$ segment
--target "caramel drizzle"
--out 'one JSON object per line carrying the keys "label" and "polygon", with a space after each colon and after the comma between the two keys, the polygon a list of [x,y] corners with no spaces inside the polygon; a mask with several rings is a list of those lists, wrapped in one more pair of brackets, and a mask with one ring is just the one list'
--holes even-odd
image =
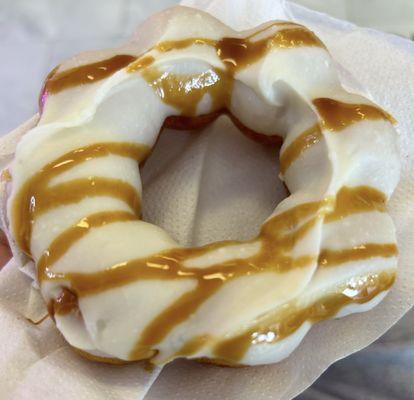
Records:
{"label": "caramel drizzle", "polygon": [[[230,104],[235,72],[257,62],[272,48],[282,49],[305,46],[325,47],[314,33],[303,26],[288,22],[276,22],[244,38],[225,38],[218,40],[203,38],[190,38],[159,43],[148,51],[155,50],[161,53],[184,49],[194,45],[213,47],[225,66],[225,70],[215,68],[194,76],[180,76],[161,72],[156,67],[148,68],[155,60],[153,56],[134,57],[129,55],[119,55],[106,60],[72,69],[59,73],[53,72],[46,81],[46,90],[51,93],[56,93],[69,87],[95,82],[105,78],[122,68],[126,67],[127,72],[133,73],[142,70],[142,75],[162,100],[166,103],[180,110],[182,115],[194,116],[200,101],[207,92],[213,100],[212,110],[226,110]],[[314,104],[323,120],[322,126],[328,130],[339,131],[352,124],[365,119],[387,119],[394,123],[395,121],[389,114],[377,107],[360,104],[348,104],[329,99],[315,99]],[[281,156],[281,173],[284,174],[289,166],[307,149],[320,141],[322,135],[320,129],[315,126],[305,131]],[[283,26],[291,24],[291,27],[276,31],[268,37],[254,41],[250,40],[274,26]]]}
{"label": "caramel drizzle", "polygon": [[[66,294],[57,300],[59,304],[51,310],[60,314],[72,311],[78,306],[73,297],[78,298],[102,292],[137,280],[148,279],[197,279],[197,285],[195,289],[184,294],[155,318],[145,329],[130,356],[131,359],[139,359],[170,333],[174,327],[190,317],[201,305],[227,282],[242,276],[268,271],[284,272],[294,268],[302,268],[310,265],[316,261],[317,256],[303,256],[295,259],[289,256],[294,246],[327,212],[332,200],[326,201],[302,204],[274,217],[264,224],[258,237],[262,247],[259,253],[246,259],[235,259],[203,269],[184,267],[185,262],[192,258],[200,256],[218,248],[243,243],[238,241],[219,242],[199,248],[175,249],[143,259],[128,260],[103,271],[92,273],[54,273],[51,268],[78,240],[86,235],[89,230],[114,222],[132,220],[138,218],[133,213],[117,212],[99,213],[86,217],[57,237],[40,259],[38,265],[39,280],[52,280],[65,281],[69,285],[72,296]],[[93,158],[113,154],[128,156],[138,160],[142,159],[147,150],[135,145],[119,143],[108,143],[94,145],[73,151],[52,162],[40,172],[32,177],[16,199],[17,210],[22,209],[22,200],[34,198],[37,206],[39,196],[45,196],[44,188],[52,178],[74,166]],[[338,193],[334,210],[327,215],[334,219],[355,213],[379,208],[383,211],[384,195],[374,189],[366,187],[344,188]],[[366,247],[364,254],[354,255],[355,259],[378,256],[379,247],[374,249]],[[71,193],[71,187],[65,187],[65,193]],[[342,262],[349,256],[341,254]],[[188,346],[186,352],[190,351]]]}
{"label": "caramel drizzle", "polygon": [[[295,259],[288,256],[296,242],[306,234],[322,216],[329,202],[316,202],[298,206],[269,220],[263,227],[257,240],[261,240],[261,252],[249,258],[232,260],[203,269],[184,267],[185,262],[192,258],[200,256],[218,248],[243,243],[236,241],[214,243],[200,248],[175,249],[146,258],[126,261],[102,271],[91,273],[54,273],[50,267],[80,238],[87,234],[88,230],[100,226],[105,219],[100,216],[93,218],[87,223],[80,222],[59,236],[46,253],[48,257],[42,257],[39,270],[39,279],[55,280],[69,282],[70,289],[79,297],[92,295],[139,280],[148,279],[166,280],[177,279],[197,279],[197,285],[195,289],[183,295],[154,319],[145,329],[130,356],[131,360],[138,359],[156,344],[163,340],[173,328],[190,317],[201,305],[227,282],[242,276],[268,271],[284,272],[294,268],[305,267],[316,261],[315,256],[305,256]],[[354,255],[355,259],[379,256],[383,246],[387,249],[394,245],[379,245],[375,248],[366,247],[365,252]],[[186,356],[191,349],[197,350],[203,344],[194,339],[198,343],[188,344],[183,350]],[[356,197],[371,193],[365,188],[355,188]],[[353,212],[361,212],[367,209],[365,203],[361,208],[353,207]],[[341,253],[339,262],[346,261]],[[96,219],[97,223],[91,223],[92,219]],[[133,218],[125,214],[126,219]],[[296,228],[292,233],[292,226]],[[302,223],[307,218],[306,222]]]}
{"label": "caramel drizzle", "polygon": [[316,301],[308,306],[304,307],[299,306],[296,301],[289,303],[274,315],[266,316],[265,319],[246,331],[227,340],[223,340],[216,345],[214,349],[214,354],[219,360],[223,360],[229,364],[234,364],[243,358],[249,347],[253,344],[271,344],[286,338],[297,330],[307,321],[313,324],[333,317],[345,306],[351,304],[362,304],[371,301],[379,294],[390,289],[395,280],[396,276],[394,270],[366,276],[362,279],[362,283],[351,281],[341,288],[336,292]]}
{"label": "caramel drizzle", "polygon": [[[258,239],[261,243],[261,251],[254,256],[245,259],[233,260],[215,265],[205,269],[185,267],[185,262],[192,258],[197,257],[217,248],[242,243],[234,241],[216,243],[199,248],[192,248],[174,249],[146,258],[126,261],[102,271],[91,273],[54,273],[48,264],[42,269],[46,272],[41,279],[64,281],[68,283],[72,292],[81,297],[99,293],[112,288],[119,287],[136,280],[149,279],[167,280],[176,279],[197,279],[197,288],[183,295],[159,315],[147,326],[135,348],[131,353],[130,358],[137,359],[165,337],[176,325],[190,317],[199,307],[206,300],[227,282],[242,276],[268,271],[281,272],[296,268],[301,268],[307,266],[316,261],[316,256],[305,256],[293,258],[288,255],[295,243],[313,227],[317,219],[315,216],[326,203],[317,202],[298,206],[269,220],[263,227]],[[310,219],[298,227],[297,226],[306,216]],[[59,259],[47,249],[52,260]],[[58,240],[65,243],[65,233]],[[294,227],[298,228],[292,231]]]}
{"label": "caramel drizzle", "polygon": [[128,73],[132,73],[140,71],[142,69],[144,69],[152,64],[155,60],[156,59],[152,56],[147,55],[147,56],[140,57],[136,59],[125,68]]}
{"label": "caramel drizzle", "polygon": [[[177,325],[191,316],[201,305],[227,282],[242,276],[268,271],[280,272],[306,267],[317,261],[317,255],[303,256],[295,259],[289,256],[293,247],[325,214],[331,200],[300,205],[273,218],[264,224],[256,241],[260,241],[261,249],[258,254],[246,259],[236,259],[204,269],[184,267],[186,261],[218,248],[243,243],[236,241],[221,242],[194,249],[175,249],[143,259],[129,260],[95,273],[54,273],[51,268],[77,240],[86,235],[89,230],[109,223],[137,219],[139,199],[133,188],[121,181],[92,177],[88,182],[83,179],[48,187],[48,183],[55,176],[82,162],[109,154],[118,154],[141,161],[149,150],[135,145],[117,143],[93,145],[68,153],[45,167],[26,182],[13,204],[14,228],[19,246],[29,254],[31,227],[36,217],[48,209],[77,201],[88,195],[109,195],[123,199],[137,214],[110,213],[96,214],[86,217],[57,237],[38,262],[39,280],[53,280],[64,281],[69,285],[71,296],[66,292],[57,300],[59,304],[52,312],[65,313],[76,308],[78,297],[91,295],[141,279],[196,279],[197,287],[182,296],[160,314],[147,326],[130,355],[131,359],[144,358],[153,353],[152,347],[161,341]],[[213,46],[224,65],[226,70],[214,69],[192,77],[173,76],[161,73],[150,65],[155,61],[152,56],[136,57],[128,55],[119,55],[110,59],[53,74],[46,82],[46,91],[53,93],[79,85],[88,84],[105,78],[126,66],[128,72],[140,71],[163,101],[181,110],[183,116],[193,116],[203,95],[209,93],[213,100],[213,109],[218,110],[229,107],[235,72],[258,61],[272,48],[282,49],[303,46],[325,47],[313,33],[302,27],[278,30],[270,37],[255,41],[249,40],[258,33],[246,38],[224,38],[219,41],[197,38],[161,43],[155,46],[156,50],[163,52],[199,45]],[[316,99],[314,104],[323,120],[322,127],[337,132],[352,124],[367,119],[391,118],[387,113],[373,106],[347,104],[328,99]],[[377,209],[381,211],[381,199],[368,189],[345,188],[338,194],[335,210],[327,216],[327,222],[354,213]],[[308,148],[321,139],[314,126],[309,132],[305,132],[282,154],[284,170]],[[181,350],[187,356],[199,349],[207,339],[203,337],[195,338]],[[224,354],[222,348],[233,348],[223,344],[216,352],[219,358],[234,362],[241,358],[247,347],[236,355]],[[367,258],[379,253],[380,249],[366,248],[364,252],[354,256]],[[342,298],[334,302],[340,309],[348,300]],[[369,301],[368,296],[362,297],[354,301]],[[325,260],[332,259],[332,254],[325,253]],[[395,250],[389,247],[387,252],[381,249],[383,255]],[[250,337],[242,343],[248,346],[251,342]],[[383,290],[386,284],[378,286],[378,293]],[[349,210],[344,203],[351,198]],[[301,326],[292,324],[292,332]],[[317,318],[324,319],[331,316],[326,314]],[[357,192],[358,200],[351,196]],[[53,199],[49,206],[46,200]]]}
{"label": "caramel drizzle", "polygon": [[143,160],[149,150],[144,146],[128,143],[97,143],[70,152],[49,163],[25,182],[15,198],[12,206],[13,220],[13,230],[16,241],[20,247],[26,254],[30,255],[30,245],[32,226],[37,217],[47,211],[62,205],[78,202],[88,196],[111,196],[125,201],[138,216],[140,212],[140,200],[135,188],[122,180],[91,176],[87,178],[76,179],[49,187],[51,179],[62,173],[84,162],[111,154],[132,158],[138,161]]}
{"label": "caramel drizzle", "polygon": [[[383,272],[379,274],[370,275],[365,279],[368,283],[357,288],[350,282],[343,290],[319,300],[307,308],[300,307],[293,302],[283,307],[283,312],[277,314],[277,319],[273,316],[266,318],[266,325],[260,324],[242,334],[220,342],[213,348],[219,364],[233,365],[241,360],[250,346],[261,343],[258,337],[265,335],[267,339],[261,342],[272,343],[281,340],[295,332],[307,321],[314,323],[333,317],[346,305],[353,303],[361,304],[369,301],[385,290],[389,290],[395,279],[395,273]],[[318,267],[324,268],[348,262],[377,257],[389,258],[398,255],[396,244],[365,244],[354,248],[337,251],[322,250],[318,259]],[[191,356],[208,344],[216,342],[213,337],[206,335],[201,335],[188,340],[174,356],[178,357]],[[346,289],[352,289],[352,296],[348,296]]]}
{"label": "caramel drizzle", "polygon": [[[218,41],[205,38],[191,38],[180,40],[161,42],[148,51],[155,49],[162,53],[174,50],[180,50],[195,45],[201,45],[213,47],[228,70],[234,72],[238,69],[244,68],[258,61],[272,48],[286,49],[295,47],[308,46],[325,47],[314,33],[302,26],[297,25],[291,28],[287,28],[277,31],[271,36],[254,42],[249,39],[261,32],[257,32],[245,38],[224,38]],[[135,72],[151,64],[155,59],[150,56],[138,57],[130,55],[118,55],[109,59],[69,69],[60,73],[56,71],[46,78],[45,90],[49,93],[56,93],[75,86],[90,84],[106,78],[121,69],[127,67],[127,72]],[[276,23],[273,25],[285,25],[282,23]]]}
{"label": "caramel drizzle", "polygon": [[53,240],[49,247],[42,255],[37,263],[38,280],[41,282],[44,276],[48,276],[48,266],[50,266],[57,262],[73,245],[87,234],[92,229],[101,227],[111,223],[139,220],[139,217],[135,214],[131,212],[121,211],[108,211],[104,212],[96,213],[81,219],[78,223],[66,230]]}
{"label": "caramel drizzle", "polygon": [[316,124],[306,130],[293,141],[283,152],[280,156],[280,170],[282,174],[285,174],[290,165],[303,154],[303,152],[321,141],[323,136],[321,128],[326,129],[332,132],[339,132],[348,127],[363,120],[387,120],[394,124],[396,121],[391,115],[378,107],[362,104],[352,104],[340,102],[332,99],[324,98],[318,98],[313,101],[321,119],[321,123]]}
{"label": "caramel drizzle", "polygon": [[[237,241],[223,241],[196,248],[178,248],[166,251],[149,257],[131,260],[120,263],[104,270],[92,273],[58,273],[51,270],[52,263],[57,262],[76,241],[86,235],[89,230],[101,226],[103,219],[99,215],[96,224],[80,222],[62,233],[45,252],[42,264],[42,273],[39,277],[40,281],[47,280],[63,280],[71,282],[71,287],[79,296],[86,296],[102,292],[131,282],[135,280],[160,278],[177,279],[199,278],[207,281],[212,280],[224,281],[249,273],[271,270],[277,272],[284,272],[294,268],[302,267],[317,259],[313,256],[304,256],[294,259],[287,255],[296,243],[314,226],[318,219],[322,217],[321,210],[326,207],[327,201],[302,204],[274,217],[264,224],[258,237],[247,242]],[[223,247],[255,242],[261,240],[261,249],[259,253],[249,258],[232,260],[206,268],[194,268],[183,266],[187,261]],[[121,218],[115,217],[110,221],[104,223],[117,222]],[[129,215],[124,215],[125,220],[129,220]],[[304,218],[308,218],[308,222],[302,223]],[[92,221],[93,217],[88,217],[88,221]]]}
{"label": "caramel drizzle", "polygon": [[240,69],[245,68],[253,64],[262,58],[270,50],[274,48],[283,49],[288,49],[298,47],[319,47],[324,48],[323,44],[313,32],[303,27],[297,27],[289,29],[284,29],[277,31],[270,37],[255,41],[247,39],[233,38],[224,38],[216,43],[216,52],[228,70],[235,72]]}

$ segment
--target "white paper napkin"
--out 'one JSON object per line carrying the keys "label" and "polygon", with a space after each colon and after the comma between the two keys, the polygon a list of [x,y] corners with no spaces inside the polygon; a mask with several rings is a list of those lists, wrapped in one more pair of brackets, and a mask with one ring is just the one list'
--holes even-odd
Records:
{"label": "white paper napkin", "polygon": [[[402,180],[390,204],[391,212],[397,226],[400,252],[399,276],[395,288],[383,303],[371,312],[317,325],[290,358],[277,365],[251,368],[232,369],[181,361],[169,364],[158,377],[159,369],[147,371],[139,364],[124,366],[105,366],[85,361],[71,351],[57,332],[49,319],[36,327],[22,317],[41,310],[28,278],[19,271],[13,262],[0,272],[0,393],[7,393],[7,399],[112,399],[210,399],[291,399],[307,387],[333,362],[370,344],[396,322],[414,303],[414,170],[414,136],[410,133],[414,122],[414,45],[409,41],[354,26],[282,1],[270,0],[187,0],[185,4],[206,10],[236,29],[246,29],[272,19],[291,19],[309,26],[324,40],[336,60],[352,74],[343,71],[341,76],[348,87],[362,92],[365,87],[376,102],[392,113],[399,121],[403,165]],[[183,244],[198,244],[229,238],[245,239],[252,236],[285,193],[283,186],[278,179],[277,153],[247,140],[223,117],[201,133],[164,132],[143,173],[144,189],[144,218],[162,226]],[[0,143],[0,160],[8,160],[13,151],[13,139],[7,136]]]}

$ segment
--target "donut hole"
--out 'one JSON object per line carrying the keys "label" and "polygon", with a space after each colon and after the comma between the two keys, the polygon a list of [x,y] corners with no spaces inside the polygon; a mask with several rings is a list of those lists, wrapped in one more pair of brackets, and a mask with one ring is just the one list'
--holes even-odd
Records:
{"label": "donut hole", "polygon": [[262,224],[275,208],[288,194],[282,182],[279,178],[279,146],[260,143],[247,138],[232,122],[228,116],[223,115],[202,129],[191,131],[180,131],[169,129],[164,129],[155,148],[142,170],[143,192],[143,219],[163,228],[182,245],[201,245],[220,240],[244,240],[254,237],[259,231]]}

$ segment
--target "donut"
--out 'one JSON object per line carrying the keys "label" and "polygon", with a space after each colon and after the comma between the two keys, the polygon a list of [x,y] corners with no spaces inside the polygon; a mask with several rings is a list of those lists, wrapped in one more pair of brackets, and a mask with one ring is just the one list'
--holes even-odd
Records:
{"label": "donut", "polygon": [[[238,33],[203,11],[177,6],[150,19],[132,41],[120,48],[82,54],[59,65],[47,77],[40,96],[41,117],[37,125],[22,136],[10,167],[11,181],[7,209],[10,234],[20,250],[35,261],[41,293],[60,332],[74,349],[94,360],[116,363],[145,360],[161,365],[181,357],[233,366],[275,363],[287,357],[296,348],[315,323],[371,309],[385,297],[395,281],[398,255],[394,226],[386,206],[398,182],[400,165],[394,118],[367,98],[342,88],[335,62],[322,42],[310,29],[290,21],[275,21]],[[243,134],[268,146],[280,146],[280,176],[290,193],[264,222],[257,236],[247,241],[227,240],[196,247],[182,247],[163,229],[140,219],[142,191],[139,166],[146,160],[163,128],[200,129],[222,114],[230,117]]]}

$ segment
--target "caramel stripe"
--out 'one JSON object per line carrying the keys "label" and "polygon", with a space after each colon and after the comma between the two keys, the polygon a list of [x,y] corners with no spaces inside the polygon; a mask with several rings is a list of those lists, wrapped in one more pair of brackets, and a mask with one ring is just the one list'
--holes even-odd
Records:
{"label": "caramel stripe", "polygon": [[320,141],[322,137],[322,133],[319,124],[316,124],[304,132],[293,141],[283,152],[280,156],[280,173],[285,174],[287,170],[294,161],[306,150]]}
{"label": "caramel stripe", "polygon": [[[345,306],[351,304],[362,304],[370,301],[381,293],[390,289],[394,282],[396,277],[394,271],[386,271],[379,274],[368,275],[360,279],[363,284],[356,284],[351,281],[346,285],[338,290],[338,292],[327,296],[304,308],[299,307],[295,302],[286,304],[283,309],[272,316],[267,316],[265,319],[243,333],[229,339],[220,341],[215,347],[214,353],[217,358],[225,361],[230,364],[237,364],[243,357],[251,345],[268,344],[275,343],[287,337],[293,333],[307,321],[315,323],[334,317]],[[352,289],[352,297],[348,293],[347,288]]]}
{"label": "caramel stripe", "polygon": [[110,196],[124,201],[138,216],[140,213],[140,200],[139,195],[135,187],[130,184],[118,179],[98,177],[90,177],[86,178],[76,179],[56,185],[48,189],[48,197],[39,197],[36,203],[36,207],[33,216],[35,218],[49,210],[61,206],[76,203],[87,197],[104,196]]}
{"label": "caramel stripe", "polygon": [[337,250],[337,251],[326,249],[321,251],[318,261],[319,266],[324,267],[331,267],[339,264],[376,257],[382,257],[387,258],[396,256],[398,252],[396,244],[380,244],[368,243],[353,247],[352,249]]}
{"label": "caramel stripe", "polygon": [[344,103],[333,99],[325,98],[319,98],[312,101],[317,110],[322,120],[322,127],[334,132],[338,132],[353,124],[357,123],[364,120],[379,120],[381,119],[390,121],[392,123],[396,122],[393,117],[378,107],[364,104],[354,104]]}
{"label": "caramel stripe", "polygon": [[[30,254],[30,242],[32,226],[36,215],[44,211],[62,204],[70,198],[77,202],[86,195],[105,191],[109,193],[116,192],[118,181],[99,178],[90,181],[82,180],[77,180],[49,187],[49,182],[55,177],[82,163],[95,158],[104,157],[110,154],[131,158],[141,162],[149,152],[148,147],[131,143],[115,142],[111,143],[97,143],[71,151],[48,164],[26,181],[16,195],[12,206],[14,235],[19,246],[26,254]],[[118,198],[123,197],[131,206],[137,208],[139,204],[138,194],[133,190],[132,186],[126,187],[125,182],[119,181],[120,187],[120,194],[115,194]]]}
{"label": "caramel stripe", "polygon": [[69,69],[59,73],[55,73],[48,77],[45,87],[45,90],[50,93],[54,94],[69,88],[81,85],[90,84],[105,79],[137,59],[136,57],[131,55],[117,55],[108,59],[74,68]]}
{"label": "caramel stripe", "polygon": [[111,223],[136,220],[139,218],[136,215],[125,211],[106,211],[93,214],[83,218],[74,225],[63,232],[58,236],[54,240],[40,258],[37,264],[38,279],[40,283],[44,279],[48,269],[54,264],[79,240],[86,235],[91,229],[101,227]]}
{"label": "caramel stripe", "polygon": [[[197,286],[194,290],[184,294],[155,318],[151,322],[144,330],[139,341],[129,355],[130,359],[134,359],[141,353],[143,349],[149,348],[162,341],[173,328],[186,320],[210,297],[215,293],[224,285],[225,279],[205,279],[202,283]],[[166,322],[168,327],[166,330]]]}
{"label": "caramel stripe", "polygon": [[326,223],[332,222],[336,220],[344,218],[352,214],[374,211],[382,212],[386,212],[386,198],[385,194],[369,186],[359,186],[355,187],[342,187],[337,194],[335,206],[334,210],[326,215],[325,220]]}
{"label": "caramel stripe", "polygon": [[325,47],[319,39],[313,32],[305,28],[299,27],[295,27],[290,29],[283,29],[275,32],[269,37],[255,41],[251,41],[247,39],[233,38],[224,38],[217,42],[216,49],[217,54],[225,65],[227,69],[234,72],[253,64],[261,59],[270,50],[274,48],[283,49],[290,49],[296,47]]}
{"label": "caramel stripe", "polygon": [[127,66],[126,71],[129,73],[133,73],[138,71],[151,65],[155,60],[155,58],[151,56],[144,56],[138,58],[133,62]]}

